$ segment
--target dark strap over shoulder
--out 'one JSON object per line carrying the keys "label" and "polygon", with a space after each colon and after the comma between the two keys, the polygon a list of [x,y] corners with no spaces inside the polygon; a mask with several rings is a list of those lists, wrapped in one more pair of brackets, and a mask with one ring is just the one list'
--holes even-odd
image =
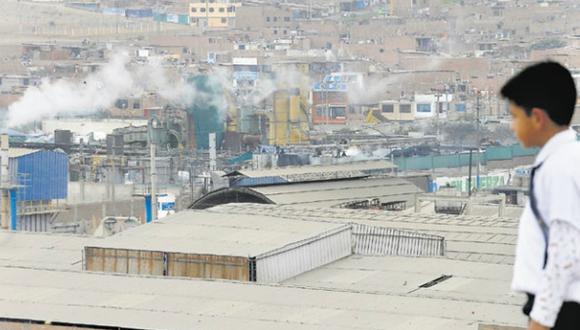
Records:
{"label": "dark strap over shoulder", "polygon": [[529,190],[529,194],[530,206],[533,213],[542,232],[544,238],[545,246],[544,259],[543,268],[545,268],[547,263],[548,255],[549,233],[549,228],[542,216],[539,210],[538,205],[537,197],[535,193],[534,186],[534,182],[536,171],[542,167],[543,163],[542,163],[532,168],[530,178]]}

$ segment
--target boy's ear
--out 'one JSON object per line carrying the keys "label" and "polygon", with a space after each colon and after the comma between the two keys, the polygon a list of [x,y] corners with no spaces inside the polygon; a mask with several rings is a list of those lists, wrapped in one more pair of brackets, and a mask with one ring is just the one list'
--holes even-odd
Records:
{"label": "boy's ear", "polygon": [[547,113],[542,109],[540,108],[532,108],[531,118],[533,123],[536,127],[537,128],[541,128],[545,127],[549,124],[551,120]]}

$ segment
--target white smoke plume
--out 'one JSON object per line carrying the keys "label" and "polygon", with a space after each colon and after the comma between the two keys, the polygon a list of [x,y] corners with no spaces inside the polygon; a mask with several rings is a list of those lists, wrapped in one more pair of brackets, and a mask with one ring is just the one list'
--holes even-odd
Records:
{"label": "white smoke plume", "polygon": [[297,70],[289,69],[279,69],[275,71],[275,76],[271,77],[263,75],[257,80],[256,85],[248,95],[243,96],[242,101],[247,105],[257,106],[266,99],[272,96],[272,94],[278,90],[300,88],[309,89],[313,82],[310,77]]}
{"label": "white smoke plume", "polygon": [[348,93],[349,101],[355,104],[373,104],[384,100],[385,95],[389,88],[399,82],[399,78],[395,75],[389,75],[388,77],[382,78],[378,78],[370,77],[365,79],[362,85],[354,85],[349,88]]}
{"label": "white smoke plume", "polygon": [[154,59],[149,63],[134,67],[130,66],[130,58],[127,53],[116,53],[111,59],[96,72],[89,75],[80,81],[76,81],[63,79],[55,81],[43,80],[39,86],[29,88],[20,100],[11,105],[8,110],[7,127],[17,127],[34,121],[62,116],[87,115],[111,107],[119,98],[139,97],[148,92],[154,92],[171,103],[185,106],[193,102],[195,95],[195,90],[182,79],[170,80],[161,64],[160,60]]}
{"label": "white smoke plume", "polygon": [[[359,85],[356,84],[349,86],[348,97],[350,101],[355,104],[375,104],[388,99],[384,99],[389,91],[399,88],[404,79],[401,74],[395,73],[386,73],[385,76],[379,77],[365,77],[363,83]],[[424,71],[432,71],[440,69],[443,63],[443,60],[441,56],[429,57],[422,61],[421,66],[412,69]],[[398,99],[397,96],[390,96],[396,99]]]}

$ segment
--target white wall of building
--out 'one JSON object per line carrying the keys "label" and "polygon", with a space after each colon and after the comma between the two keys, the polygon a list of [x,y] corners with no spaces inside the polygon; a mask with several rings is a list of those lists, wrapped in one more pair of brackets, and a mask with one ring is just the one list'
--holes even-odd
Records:
{"label": "white wall of building", "polygon": [[442,110],[438,117],[442,118],[446,118],[448,113],[450,109],[450,104],[453,100],[453,95],[447,94],[440,95],[438,99],[435,94],[416,94],[414,98],[415,114],[416,118],[431,118],[436,116],[437,102],[438,100]]}

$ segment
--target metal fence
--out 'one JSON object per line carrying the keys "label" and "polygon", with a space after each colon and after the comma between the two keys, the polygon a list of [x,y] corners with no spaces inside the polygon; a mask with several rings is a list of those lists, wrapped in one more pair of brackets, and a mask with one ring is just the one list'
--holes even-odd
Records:
{"label": "metal fence", "polygon": [[401,231],[396,229],[356,224],[352,226],[353,253],[361,255],[377,255],[382,256],[386,255],[399,256],[443,256],[445,253],[445,242],[444,237],[420,233],[409,232]]}
{"label": "metal fence", "polygon": [[290,278],[332,262],[352,254],[352,238],[350,225],[346,225],[331,231],[302,241],[296,242],[275,250],[259,255],[255,257],[255,277],[249,280],[265,283],[279,282]]}

